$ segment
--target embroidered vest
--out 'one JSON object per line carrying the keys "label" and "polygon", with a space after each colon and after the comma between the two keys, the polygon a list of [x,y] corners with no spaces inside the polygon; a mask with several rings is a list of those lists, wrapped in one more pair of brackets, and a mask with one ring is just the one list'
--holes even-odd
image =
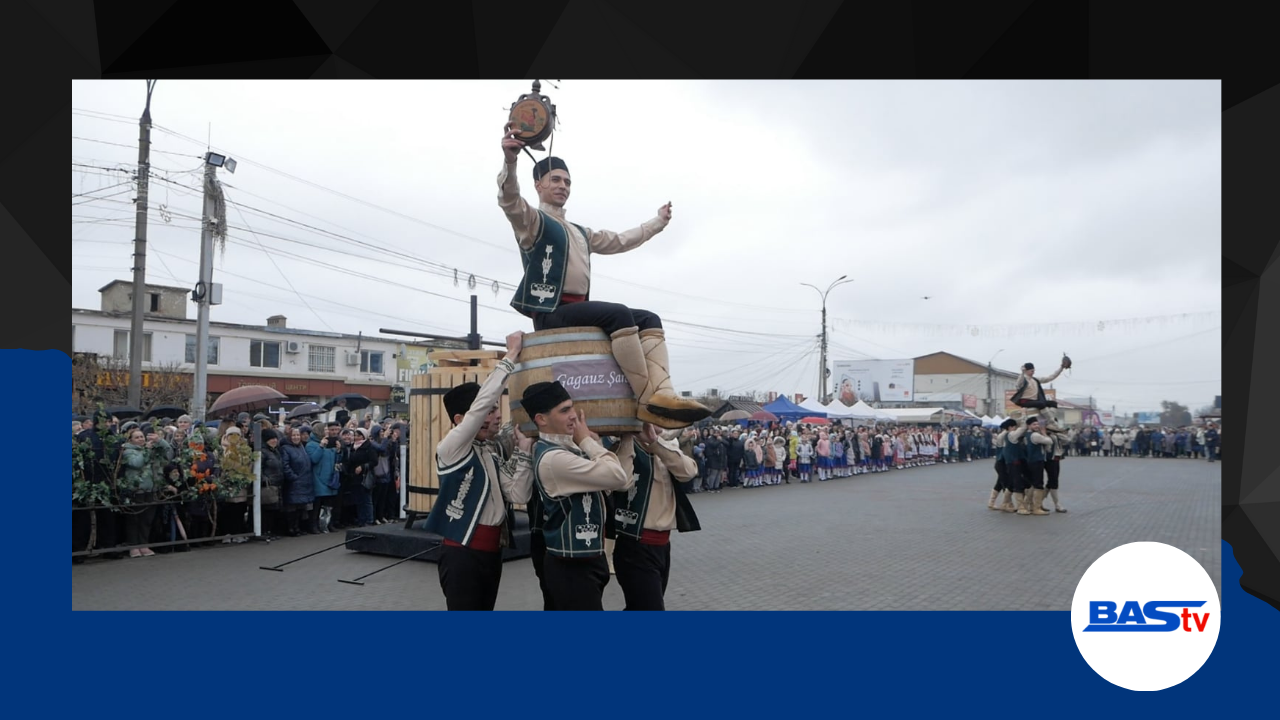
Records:
{"label": "embroidered vest", "polygon": [[584,558],[602,555],[605,535],[606,500],[604,491],[577,493],[564,497],[550,497],[546,492],[541,481],[540,466],[542,457],[551,452],[571,452],[582,457],[587,457],[582,453],[548,442],[540,438],[535,444],[533,456],[533,481],[542,506],[542,529],[548,553],[559,557]]}
{"label": "embroidered vest", "polygon": [[615,533],[639,540],[643,531],[651,496],[650,494],[654,479],[654,465],[651,456],[637,445],[635,451],[633,470],[634,487],[628,491],[614,491],[613,497],[615,508],[612,520],[612,526]]}
{"label": "embroidered vest", "polygon": [[424,526],[427,531],[464,545],[469,543],[491,487],[491,482],[474,445],[464,458],[452,466],[441,467],[437,458],[438,473],[440,480],[440,492]]}
{"label": "embroidered vest", "polygon": [[[515,309],[525,315],[554,312],[559,306],[567,271],[570,239],[564,224],[540,209],[541,218],[539,234],[528,250],[522,250],[523,277],[510,304]],[[581,226],[574,224],[582,234],[583,238],[589,238],[586,230]],[[588,262],[590,257],[590,251],[588,246]]]}

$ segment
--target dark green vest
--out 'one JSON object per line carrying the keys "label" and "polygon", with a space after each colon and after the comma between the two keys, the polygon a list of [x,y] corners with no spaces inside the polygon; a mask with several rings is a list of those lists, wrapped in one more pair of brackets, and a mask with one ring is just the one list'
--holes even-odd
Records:
{"label": "dark green vest", "polygon": [[[510,304],[515,309],[525,315],[554,312],[560,303],[567,270],[570,237],[560,221],[539,209],[541,220],[538,236],[528,250],[522,250],[523,277]],[[584,239],[590,236],[582,226],[574,224],[582,234]],[[591,253],[588,246],[588,260]]]}
{"label": "dark green vest", "polygon": [[1025,435],[1022,442],[1015,442],[1006,435],[1005,444],[1002,449],[1002,454],[1007,466],[1012,467],[1015,462],[1025,460]]}
{"label": "dark green vest", "polygon": [[489,452],[482,447],[479,451],[474,445],[462,460],[450,467],[441,467],[437,458],[437,465],[440,482],[440,491],[424,526],[425,530],[464,545],[469,543],[489,492],[495,491],[491,486],[491,481],[480,459],[479,452]]}
{"label": "dark green vest", "polygon": [[635,449],[633,471],[634,487],[628,491],[614,491],[613,496],[615,509],[612,521],[613,530],[616,534],[623,535],[639,540],[643,531],[651,496],[651,490],[654,480],[653,462],[651,456],[637,445]]}
{"label": "dark green vest", "polygon": [[548,442],[540,438],[535,444],[533,456],[533,472],[534,484],[542,506],[542,527],[548,553],[560,557],[583,558],[602,555],[605,536],[606,506],[606,493],[602,491],[578,493],[563,497],[550,497],[546,492],[541,481],[540,466],[544,454],[555,452],[571,452],[582,457],[587,457],[582,453]]}
{"label": "dark green vest", "polygon": [[1046,459],[1044,446],[1033,443],[1030,438],[1030,430],[1024,437],[1026,449],[1026,460],[1029,464],[1044,463]]}

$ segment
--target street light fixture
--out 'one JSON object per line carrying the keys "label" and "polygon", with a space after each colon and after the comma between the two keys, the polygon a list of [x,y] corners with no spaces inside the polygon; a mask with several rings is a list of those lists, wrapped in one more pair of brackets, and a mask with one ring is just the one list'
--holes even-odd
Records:
{"label": "street light fixture", "polygon": [[206,156],[206,164],[216,167],[222,167],[229,172],[234,174],[236,166],[236,161],[224,155],[212,152],[208,152]]}
{"label": "street light fixture", "polygon": [[819,402],[825,402],[827,394],[827,377],[829,373],[827,366],[827,351],[828,341],[826,319],[826,300],[829,293],[837,286],[853,282],[852,278],[847,280],[847,275],[843,275],[836,280],[824,291],[809,283],[800,283],[812,288],[819,293],[822,299],[822,320],[821,353],[820,359],[821,365],[819,376],[820,388]]}

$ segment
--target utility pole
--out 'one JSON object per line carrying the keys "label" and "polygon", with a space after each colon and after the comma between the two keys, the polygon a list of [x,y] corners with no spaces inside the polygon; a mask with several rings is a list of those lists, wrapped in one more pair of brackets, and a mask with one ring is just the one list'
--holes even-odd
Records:
{"label": "utility pole", "polygon": [[201,422],[205,419],[207,388],[207,360],[210,296],[212,288],[213,220],[215,211],[213,193],[215,178],[215,166],[206,162],[204,176],[204,197],[201,236],[199,276],[193,296],[197,304],[196,365],[191,413],[194,421]]}
{"label": "utility pole", "polygon": [[221,287],[212,283],[212,259],[215,228],[221,233],[225,231],[225,212],[221,204],[221,191],[216,182],[216,167],[223,167],[234,174],[236,163],[232,158],[209,151],[205,155],[204,189],[199,278],[192,296],[198,307],[196,355],[196,367],[191,415],[196,422],[205,420],[207,388],[207,363],[209,339],[209,305],[221,304]]}
{"label": "utility pole", "polygon": [[133,256],[133,277],[132,308],[129,358],[130,370],[126,404],[140,409],[142,380],[141,376],[144,347],[144,322],[147,295],[145,283],[150,137],[151,127],[150,102],[156,80],[147,80],[146,104],[139,122],[140,129],[137,173],[138,193],[136,200],[135,245]]}
{"label": "utility pole", "polygon": [[1000,349],[989,359],[987,369],[987,411],[985,414],[991,417],[995,417],[994,410],[995,404],[995,400],[993,388],[994,374],[993,360],[1005,349]]}
{"label": "utility pole", "polygon": [[819,378],[820,390],[818,399],[820,403],[825,403],[827,399],[827,354],[828,344],[826,302],[829,292],[839,285],[854,281],[842,275],[824,291],[811,284],[805,283],[800,284],[813,288],[819,293],[822,299],[822,328],[820,344],[820,363]]}

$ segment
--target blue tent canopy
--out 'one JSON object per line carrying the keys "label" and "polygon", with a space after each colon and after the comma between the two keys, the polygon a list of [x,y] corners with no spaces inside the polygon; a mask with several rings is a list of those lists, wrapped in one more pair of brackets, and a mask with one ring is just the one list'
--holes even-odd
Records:
{"label": "blue tent canopy", "polygon": [[782,421],[797,421],[805,417],[815,416],[816,414],[792,402],[783,395],[775,401],[764,406],[763,409],[775,415]]}

